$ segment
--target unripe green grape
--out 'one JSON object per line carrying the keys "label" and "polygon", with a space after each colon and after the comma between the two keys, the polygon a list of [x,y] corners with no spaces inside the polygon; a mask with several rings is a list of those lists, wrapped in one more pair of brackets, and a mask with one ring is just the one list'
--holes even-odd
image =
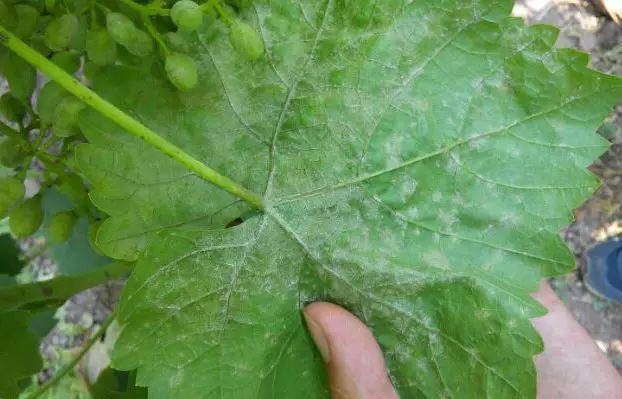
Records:
{"label": "unripe green grape", "polygon": [[24,105],[18,100],[9,92],[7,92],[0,97],[0,115],[1,115],[8,120],[13,122],[17,122],[21,121],[24,117],[26,113],[26,109]]}
{"label": "unripe green grape", "polygon": [[115,42],[107,30],[103,29],[95,29],[88,31],[86,39],[86,47],[88,58],[95,64],[101,66],[113,64],[115,62],[117,55],[117,47]]}
{"label": "unripe green grape", "polygon": [[114,41],[124,46],[128,45],[132,40],[137,28],[135,26],[132,20],[123,14],[114,12],[106,14],[106,25],[107,29]]}
{"label": "unripe green grape", "polygon": [[88,227],[88,237],[89,243],[91,247],[96,253],[100,255],[104,255],[97,245],[96,238],[103,221],[99,220],[90,223]]}
{"label": "unripe green grape", "polygon": [[174,4],[170,11],[170,15],[173,22],[179,29],[190,32],[197,30],[202,23],[202,12],[197,3],[190,0],[180,0]]}
{"label": "unripe green grape", "polygon": [[236,20],[231,24],[229,37],[232,45],[237,52],[249,60],[254,60],[260,57],[264,51],[264,44],[258,32],[251,26],[239,20]]}
{"label": "unripe green grape", "polygon": [[14,209],[9,216],[9,226],[12,233],[16,236],[21,238],[29,236],[35,233],[41,225],[43,218],[43,211],[40,196],[36,196],[25,201]]}
{"label": "unripe green grape", "polygon": [[191,47],[190,43],[186,37],[182,33],[178,32],[166,32],[164,36],[168,45],[171,50],[178,52],[188,53],[191,51]]}
{"label": "unripe green grape", "polygon": [[0,0],[0,24],[4,25],[7,28],[11,30],[15,28],[17,20],[17,14],[15,8],[10,4],[5,1]]}
{"label": "unripe green grape", "polygon": [[70,51],[63,51],[54,54],[50,60],[60,67],[68,73],[73,74],[79,70],[80,64],[80,58],[77,54]]}
{"label": "unripe green grape", "polygon": [[0,164],[10,168],[14,168],[20,165],[23,161],[26,155],[26,153],[20,143],[16,138],[10,137],[4,137],[0,143]]}
{"label": "unripe green grape", "polygon": [[4,57],[0,60],[0,72],[6,80],[13,95],[15,97],[25,103],[29,101],[36,86],[37,77],[36,70],[29,63],[16,54],[12,53]]}
{"label": "unripe green grape", "polygon": [[83,69],[83,73],[86,78],[92,82],[102,68],[102,66],[96,64],[90,60],[88,60],[84,65]]}
{"label": "unripe green grape", "polygon": [[63,194],[73,203],[76,208],[80,208],[89,205],[88,194],[81,177],[75,174],[68,174],[62,178],[57,186],[57,190]]}
{"label": "unripe green grape", "polygon": [[194,88],[197,84],[198,78],[196,65],[193,59],[186,55],[181,53],[171,53],[166,57],[165,64],[165,69],[169,79],[177,88],[183,91]]}
{"label": "unripe green grape", "polygon": [[71,96],[68,96],[61,101],[56,108],[53,121],[52,128],[54,134],[59,137],[72,137],[80,132],[78,125],[78,113],[87,106],[84,103],[75,97]]}
{"label": "unripe green grape", "polygon": [[58,51],[68,48],[74,44],[80,34],[80,23],[78,17],[73,14],[65,14],[51,21],[47,26],[44,33],[44,39],[45,43],[51,50]]}
{"label": "unripe green grape", "polygon": [[55,111],[59,104],[64,98],[70,95],[63,88],[53,81],[49,81],[42,88],[37,99],[37,113],[44,127],[48,127],[53,123]]}
{"label": "unripe green grape", "polygon": [[9,177],[0,180],[0,218],[4,218],[13,208],[22,201],[25,194],[25,188],[22,181],[14,177]]}
{"label": "unripe green grape", "polygon": [[17,36],[24,38],[28,38],[37,30],[39,21],[39,12],[33,7],[29,5],[19,4],[14,6],[17,18],[17,26],[14,32]]}
{"label": "unripe green grape", "polygon": [[132,37],[129,43],[124,46],[130,53],[137,56],[142,57],[149,55],[154,52],[154,43],[152,38],[145,32],[137,28],[136,28]]}
{"label": "unripe green grape", "polygon": [[45,8],[48,12],[52,13],[56,10],[58,2],[58,0],[44,0],[44,4]]}
{"label": "unripe green grape", "polygon": [[49,228],[49,238],[51,243],[61,243],[68,240],[70,236],[77,219],[76,215],[70,211],[65,212],[61,212],[56,214],[51,218]]}

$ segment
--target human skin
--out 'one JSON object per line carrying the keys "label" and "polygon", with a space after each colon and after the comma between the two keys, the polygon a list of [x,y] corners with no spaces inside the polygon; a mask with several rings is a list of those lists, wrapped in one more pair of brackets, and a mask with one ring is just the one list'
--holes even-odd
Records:
{"label": "human skin", "polygon": [[[535,358],[538,375],[538,399],[611,399],[622,398],[622,379],[586,332],[577,322],[555,294],[547,283],[543,282],[539,290],[533,296],[550,310],[547,315],[532,321],[544,340],[545,351]],[[389,379],[381,350],[371,332],[358,318],[339,306],[325,302],[316,302],[306,307],[304,313],[308,329],[325,362],[333,399],[394,399],[398,397]]]}

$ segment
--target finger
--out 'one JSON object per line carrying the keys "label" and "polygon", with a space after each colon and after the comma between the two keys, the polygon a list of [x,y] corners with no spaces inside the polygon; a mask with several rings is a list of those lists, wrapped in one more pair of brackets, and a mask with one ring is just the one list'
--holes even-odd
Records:
{"label": "finger", "polygon": [[308,305],[304,312],[309,332],[321,353],[327,368],[330,387],[333,399],[397,399],[397,395],[388,376],[386,367],[381,350],[369,329],[356,317],[341,307],[330,303],[320,302]]}

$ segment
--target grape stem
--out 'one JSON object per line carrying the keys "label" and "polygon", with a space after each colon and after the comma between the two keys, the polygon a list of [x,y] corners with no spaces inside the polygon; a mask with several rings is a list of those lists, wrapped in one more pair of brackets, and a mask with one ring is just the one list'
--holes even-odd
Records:
{"label": "grape stem", "polygon": [[28,399],[35,399],[39,397],[52,386],[58,382],[66,375],[73,370],[78,363],[86,354],[90,349],[102,336],[115,318],[117,313],[115,309],[101,325],[97,331],[87,340],[78,354],[68,363],[64,366],[51,378],[28,397]]}
{"label": "grape stem", "polygon": [[223,20],[227,25],[231,25],[233,22],[231,18],[229,16],[221,6],[219,2],[219,0],[215,0],[212,4]]}
{"label": "grape stem", "polygon": [[148,15],[142,14],[141,17],[144,25],[151,36],[155,39],[159,46],[164,56],[168,56],[171,52],[166,44],[162,38],[162,35],[157,30]]}
{"label": "grape stem", "polygon": [[82,84],[75,78],[46,58],[7,30],[4,26],[0,25],[0,43],[5,46],[46,75],[66,90],[118,125],[128,133],[141,139],[195,173],[205,180],[247,202],[258,209],[264,210],[266,207],[262,198],[229,178],[219,173],[190,155],[177,146],[165,139],[143,124],[130,116]]}

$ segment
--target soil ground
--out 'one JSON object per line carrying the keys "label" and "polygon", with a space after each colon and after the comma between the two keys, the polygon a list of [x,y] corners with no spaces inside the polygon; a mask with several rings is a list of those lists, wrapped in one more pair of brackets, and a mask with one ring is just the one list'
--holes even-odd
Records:
{"label": "soil ground", "polygon": [[[622,234],[622,103],[620,103],[610,119],[612,131],[607,136],[612,143],[610,148],[590,169],[602,179],[603,184],[594,196],[575,211],[576,221],[564,230],[563,237],[575,254],[577,262],[577,270],[572,274],[551,280],[552,286],[577,319],[586,329],[600,348],[622,374],[622,306],[601,299],[588,291],[582,280],[586,265],[584,256],[587,248],[597,243]],[[622,76],[622,27],[600,14],[589,1],[569,0],[517,0],[513,14],[525,18],[529,24],[544,23],[558,26],[561,30],[557,45],[561,47],[572,47],[589,53],[592,67],[607,73]]]}

